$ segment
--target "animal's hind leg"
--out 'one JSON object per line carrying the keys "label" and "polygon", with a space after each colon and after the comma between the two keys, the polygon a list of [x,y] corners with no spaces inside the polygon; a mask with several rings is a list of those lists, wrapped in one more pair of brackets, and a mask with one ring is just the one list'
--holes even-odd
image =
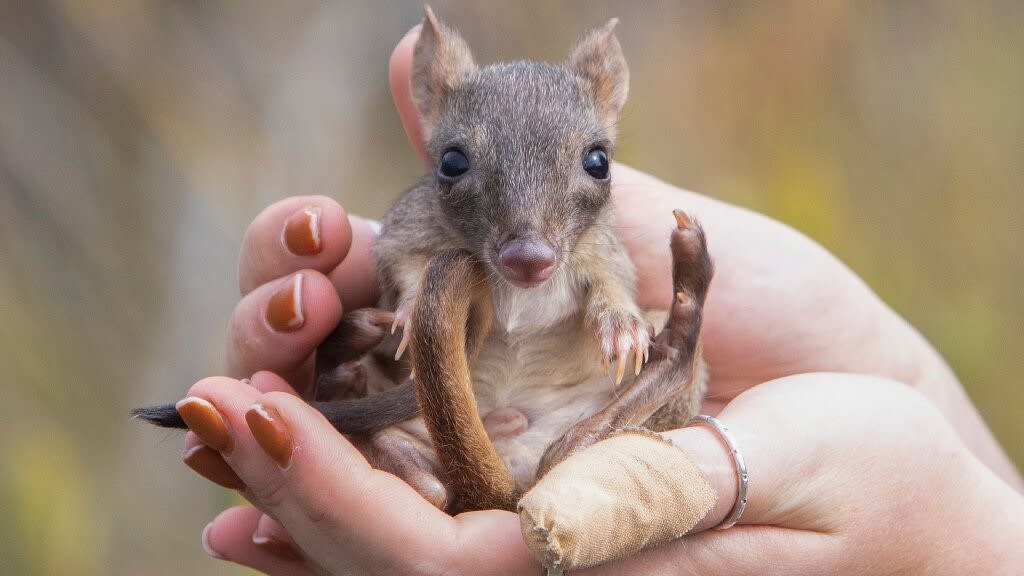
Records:
{"label": "animal's hind leg", "polygon": [[448,490],[439,478],[436,456],[431,448],[415,437],[398,428],[389,428],[375,434],[368,440],[357,441],[356,445],[373,467],[397,476],[417,491],[422,497],[441,510],[445,510],[448,504]]}
{"label": "animal's hind leg", "polygon": [[473,393],[468,362],[485,333],[490,316],[484,312],[490,309],[489,293],[481,271],[471,256],[464,251],[446,250],[435,256],[428,266],[412,317],[412,354],[418,403],[451,492],[451,508],[453,512],[496,508],[513,510],[518,499],[514,480],[496,451],[482,423]]}
{"label": "animal's hind leg", "polygon": [[680,424],[698,411],[704,392],[704,371],[701,357],[700,334],[703,306],[713,273],[713,268],[702,228],[682,211],[675,210],[677,228],[671,232],[670,243],[673,259],[673,301],[668,320],[651,347],[650,359],[633,382],[602,410],[577,424],[547,450],[538,468],[538,478],[553,466],[576,451],[596,443],[617,430],[644,425],[657,429]]}

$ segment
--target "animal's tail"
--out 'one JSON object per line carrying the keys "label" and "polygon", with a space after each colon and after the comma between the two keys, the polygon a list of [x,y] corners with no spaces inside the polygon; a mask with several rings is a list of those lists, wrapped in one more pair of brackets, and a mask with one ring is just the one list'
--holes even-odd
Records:
{"label": "animal's tail", "polygon": [[177,410],[174,403],[133,409],[131,413],[132,416],[146,421],[157,426],[167,428],[178,428],[183,429],[187,427]]}
{"label": "animal's tail", "polygon": [[[414,384],[410,379],[406,382],[377,394],[361,398],[336,401],[312,402],[311,405],[325,416],[332,426],[344,434],[355,435],[367,435],[416,417],[419,411]],[[136,408],[131,413],[133,417],[141,419],[160,427],[183,429],[188,428],[173,404],[165,404],[150,407]]]}

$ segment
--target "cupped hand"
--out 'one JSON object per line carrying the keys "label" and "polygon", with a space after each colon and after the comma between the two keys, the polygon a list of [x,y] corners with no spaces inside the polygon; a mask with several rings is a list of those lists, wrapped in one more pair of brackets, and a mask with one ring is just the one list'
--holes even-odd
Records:
{"label": "cupped hand", "polygon": [[[704,315],[705,354],[713,371],[706,412],[717,413],[724,404],[758,383],[803,372],[826,371],[867,373],[894,379],[917,388],[939,408],[974,453],[1009,482],[1020,485],[1015,470],[990,435],[943,361],[914,330],[884,305],[853,273],[818,245],[788,227],[769,218],[674,187],[620,164],[615,167],[613,192],[617,208],[619,233],[639,269],[639,301],[647,308],[666,307],[669,300],[667,233],[672,225],[671,210],[682,206],[704,224],[717,270]],[[371,304],[377,296],[371,249],[374,233],[370,223],[347,214],[335,201],[322,197],[294,197],[276,203],[259,215],[246,233],[239,270],[242,299],[234,313],[229,333],[228,362],[230,374],[241,377],[266,369],[282,375],[288,383],[270,389],[302,389],[310,382],[313,351],[342,315],[342,301],[350,309]],[[423,154],[418,122],[409,94],[408,80],[415,29],[396,47],[391,64],[392,87],[397,107],[414,147]],[[433,522],[456,522],[456,535],[499,539],[504,550],[514,550],[508,525],[515,517],[490,512],[453,520],[422,511]],[[206,535],[213,539],[222,532],[250,537],[257,524],[287,540],[290,536],[277,523],[251,509],[231,510]],[[347,442],[331,430],[319,430],[301,450],[321,454],[319,461],[337,463],[336,454]],[[324,493],[324,510],[339,507],[330,498],[352,482],[336,469],[317,472],[307,472]],[[388,480],[377,496],[383,500],[408,498],[407,487]],[[875,411],[889,411],[892,399],[887,395],[871,398]],[[326,529],[331,521],[311,511],[316,525]],[[315,558],[301,536],[296,535],[308,558]],[[243,392],[227,385],[222,393]],[[428,531],[442,528],[418,525]]]}
{"label": "cupped hand", "polygon": [[[716,435],[704,427],[692,427],[667,433],[674,443],[688,453],[719,493],[720,501],[695,534],[579,574],[723,574],[864,573],[925,574],[999,573],[1024,561],[1024,552],[1016,544],[1024,533],[1024,500],[969,453],[948,423],[926,399],[906,386],[869,376],[822,373],[783,378],[754,387],[734,399],[718,416],[734,434],[751,471],[748,508],[738,525],[726,531],[705,530],[722,522],[735,502],[736,487],[732,462]],[[358,451],[273,373],[260,372],[247,383],[224,378],[202,380],[188,392],[214,409],[208,417],[225,425],[194,428],[205,435],[189,441],[223,446],[208,430],[223,429],[231,436],[230,451],[220,453],[244,486],[243,493],[260,509],[236,508],[221,514],[204,532],[204,545],[211,554],[275,575],[324,574],[339,575],[542,574],[521,538],[518,517],[508,512],[488,511],[449,516],[433,507],[397,477],[372,469]],[[877,411],[877,398],[887,398],[887,410]]]}

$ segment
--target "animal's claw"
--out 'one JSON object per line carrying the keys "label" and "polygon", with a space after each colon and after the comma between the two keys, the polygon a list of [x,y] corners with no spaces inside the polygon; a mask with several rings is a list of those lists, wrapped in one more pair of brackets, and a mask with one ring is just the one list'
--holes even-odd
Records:
{"label": "animal's claw", "polygon": [[625,355],[619,355],[615,380],[615,384],[616,388],[621,383],[625,373],[626,360]]}
{"label": "animal's claw", "polygon": [[402,330],[402,337],[395,353],[395,361],[400,360],[408,346],[411,339],[411,328],[408,321],[411,315],[413,305],[414,301],[405,301],[394,313],[394,320],[391,327],[391,333],[394,334],[400,327]]}
{"label": "animal's claw", "polygon": [[616,366],[616,370],[613,376],[613,382],[616,387],[621,383],[625,375],[628,357],[632,354],[634,375],[638,374],[647,359],[651,338],[647,323],[638,312],[627,309],[610,310],[601,316],[598,322],[598,333],[602,351],[602,367],[605,375],[609,374],[610,365],[614,359]]}
{"label": "animal's claw", "polygon": [[410,340],[411,330],[404,326],[402,337],[396,351],[395,356],[395,361],[400,360],[407,347]]}

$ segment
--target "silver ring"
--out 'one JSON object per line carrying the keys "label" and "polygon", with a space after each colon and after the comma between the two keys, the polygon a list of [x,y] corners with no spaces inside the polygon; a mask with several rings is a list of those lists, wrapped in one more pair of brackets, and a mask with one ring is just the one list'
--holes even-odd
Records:
{"label": "silver ring", "polygon": [[705,415],[696,415],[686,425],[687,427],[696,424],[706,424],[717,432],[728,448],[735,466],[738,488],[737,498],[732,510],[725,520],[714,529],[718,530],[724,530],[732,527],[738,522],[744,511],[747,503],[748,485],[748,474],[744,459],[734,438],[726,426],[713,417]]}

